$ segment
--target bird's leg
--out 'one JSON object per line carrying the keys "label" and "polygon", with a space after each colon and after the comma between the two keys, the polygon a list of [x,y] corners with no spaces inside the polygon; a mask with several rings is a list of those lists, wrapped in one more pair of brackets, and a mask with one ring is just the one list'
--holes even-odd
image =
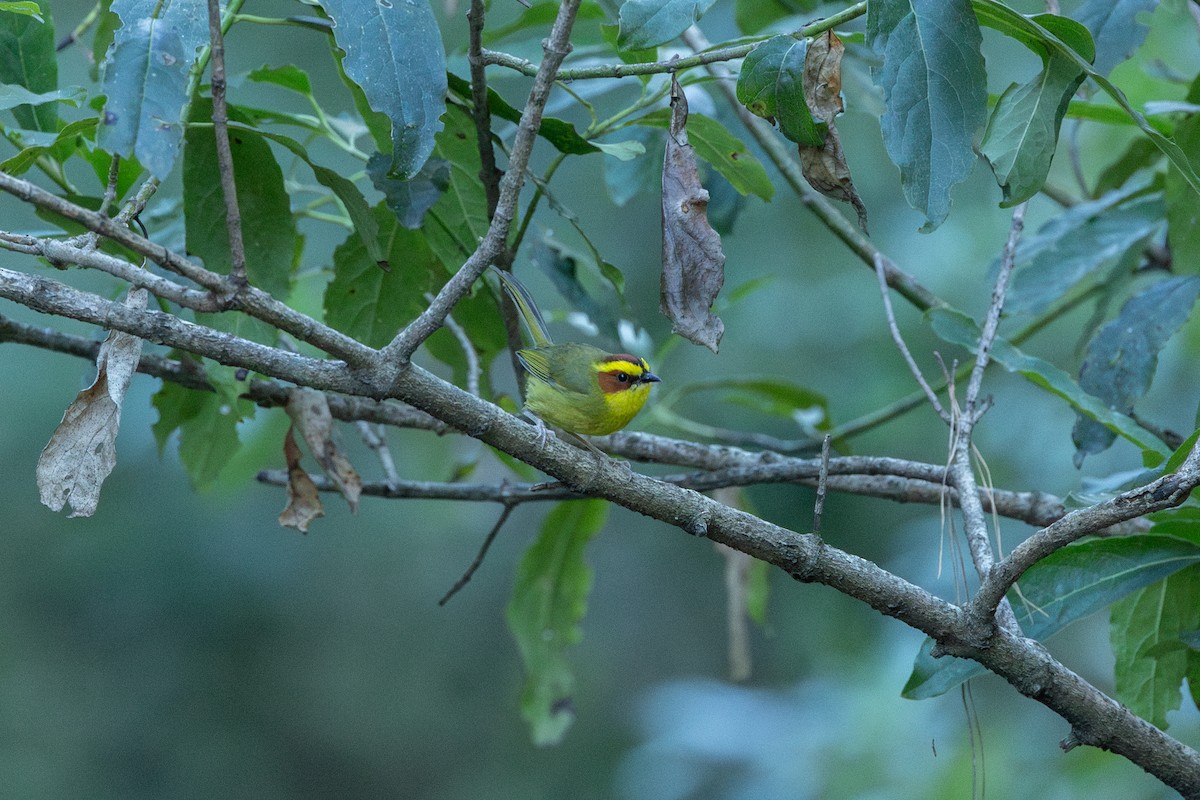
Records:
{"label": "bird's leg", "polygon": [[555,434],[553,430],[547,426],[545,422],[539,417],[528,409],[522,409],[522,415],[531,420],[538,433],[539,441],[539,448],[544,449],[547,443],[550,438],[555,438]]}

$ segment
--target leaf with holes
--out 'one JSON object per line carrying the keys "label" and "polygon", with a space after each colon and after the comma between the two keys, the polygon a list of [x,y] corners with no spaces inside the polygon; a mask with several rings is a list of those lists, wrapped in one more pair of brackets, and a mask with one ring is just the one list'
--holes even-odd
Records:
{"label": "leaf with holes", "polygon": [[126,157],[133,155],[158,179],[166,178],[178,157],[183,137],[183,115],[188,103],[189,73],[200,49],[209,39],[206,5],[189,0],[113,0],[112,9],[124,23],[116,32],[103,66],[103,91],[107,98],[96,143],[106,151]]}

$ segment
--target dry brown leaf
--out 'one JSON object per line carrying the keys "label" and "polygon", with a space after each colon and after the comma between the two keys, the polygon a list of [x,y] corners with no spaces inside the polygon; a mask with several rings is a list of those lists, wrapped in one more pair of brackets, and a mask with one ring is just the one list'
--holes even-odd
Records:
{"label": "dry brown leaf", "polygon": [[353,512],[357,511],[359,497],[361,493],[361,479],[349,461],[342,453],[333,439],[333,421],[325,394],[316,390],[300,387],[291,391],[287,408],[287,412],[304,439],[311,453],[326,474],[344,496]]}
{"label": "dry brown leaf", "polygon": [[[68,408],[50,440],[40,455],[36,469],[36,478],[42,503],[57,513],[69,502],[72,509],[70,517],[92,516],[97,508],[101,486],[116,464],[115,441],[119,430],[121,409],[124,397],[140,359],[143,339],[118,331],[112,331],[101,345],[97,359],[97,376],[92,385],[80,392]],[[143,289],[131,289],[125,302],[128,307],[142,309],[146,308],[148,293]]]}
{"label": "dry brown leaf", "polygon": [[867,211],[853,184],[834,120],[844,109],[841,93],[841,77],[840,66],[845,46],[831,30],[813,39],[807,49],[803,81],[804,94],[811,113],[816,121],[827,125],[824,147],[798,146],[799,156],[803,174],[812,187],[827,196],[850,204],[857,212],[860,225],[865,232],[867,228]]}
{"label": "dry brown leaf", "polygon": [[301,464],[301,451],[294,438],[294,425],[289,427],[284,441],[284,453],[288,471],[288,484],[287,488],[288,504],[278,519],[281,526],[294,528],[303,533],[307,533],[309,523],[314,519],[325,516],[317,487]]}
{"label": "dry brown leaf", "polygon": [[716,352],[724,330],[724,324],[710,309],[724,282],[723,268],[725,261],[719,236],[709,223],[706,215],[709,195],[700,183],[694,151],[688,142],[686,128],[688,110],[686,98],[676,79],[672,76],[671,106],[672,116],[667,142],[662,179],[663,261],[660,306],[663,314],[673,322],[673,331]]}

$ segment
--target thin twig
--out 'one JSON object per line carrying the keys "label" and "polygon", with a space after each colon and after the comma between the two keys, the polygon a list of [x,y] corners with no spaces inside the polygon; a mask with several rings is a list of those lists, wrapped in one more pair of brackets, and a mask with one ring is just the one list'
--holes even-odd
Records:
{"label": "thin twig", "polygon": [[104,215],[108,214],[109,210],[116,199],[118,181],[119,181],[121,158],[119,154],[113,154],[111,161],[105,191],[98,213]]}
{"label": "thin twig", "polygon": [[57,43],[56,48],[56,52],[61,52],[71,46],[80,39],[93,24],[98,20],[102,10],[106,5],[98,1],[74,29]]}
{"label": "thin twig", "polygon": [[246,264],[240,212],[228,131],[228,111],[225,98],[226,84],[222,22],[218,0],[208,0],[208,10],[211,45],[211,88],[212,112],[218,167],[226,209],[226,225],[231,257],[230,278],[236,290],[246,285]]}
{"label": "thin twig", "polygon": [[894,342],[901,353],[910,371],[924,393],[926,398],[941,418],[949,424],[951,420],[951,416],[943,407],[937,395],[929,385],[919,367],[912,356],[899,330],[891,303],[889,289],[884,269],[884,257],[880,254],[876,254],[875,259],[876,272],[883,301],[886,319]]}
{"label": "thin twig", "polygon": [[373,428],[371,423],[364,420],[357,420],[356,425],[361,437],[366,445],[375,452],[380,461],[386,480],[389,484],[398,484],[399,478],[394,461],[387,441],[386,432],[382,423],[378,423]]}
{"label": "thin twig", "polygon": [[828,434],[823,438],[821,453],[821,465],[818,478],[814,508],[814,514],[813,533],[821,533],[822,519],[828,482],[830,448],[831,438]]}
{"label": "thin twig", "polygon": [[[481,369],[477,351],[465,329],[454,320],[453,316],[448,314],[445,319],[445,325],[457,339],[463,351],[467,364],[467,391],[476,397],[480,396],[480,388],[479,388]],[[426,293],[426,300],[431,302],[435,299],[432,294]]]}
{"label": "thin twig", "polygon": [[[1014,208],[1009,235],[1003,250],[1000,267],[981,334],[975,364],[968,383],[964,407],[960,409],[956,403],[952,427],[951,459],[948,470],[960,492],[964,532],[976,571],[982,582],[991,574],[995,561],[988,530],[987,519],[977,486],[972,460],[974,427],[987,408],[987,404],[978,402],[982,379],[997,332],[1009,280],[1015,260],[1016,247],[1023,227],[1025,203]],[[1015,616],[1007,600],[999,601],[995,611],[997,624],[1011,631],[1020,631]],[[956,397],[951,390],[952,401]]]}
{"label": "thin twig", "polygon": [[[620,78],[643,75],[659,74],[743,58],[760,43],[761,39],[728,47],[709,50],[706,45],[702,52],[691,56],[650,63],[630,64],[608,64],[572,69],[564,69],[559,72],[559,80],[566,81],[605,78]],[[800,41],[853,20],[866,13],[867,2],[859,2],[836,13],[800,28],[790,35]],[[501,66],[532,77],[539,67],[528,60],[500,52],[483,50],[482,57],[485,64]]]}
{"label": "thin twig", "polygon": [[996,277],[996,285],[991,291],[991,302],[988,308],[988,315],[979,334],[979,348],[976,354],[976,364],[971,372],[971,379],[967,381],[967,392],[964,412],[973,425],[978,421],[983,409],[978,407],[979,390],[983,385],[983,375],[991,356],[991,345],[996,342],[996,333],[1000,328],[1000,316],[1004,308],[1004,299],[1008,294],[1008,283],[1013,274],[1013,266],[1016,262],[1016,244],[1021,238],[1021,231],[1025,229],[1025,202],[1013,208],[1013,221],[1008,230],[1008,239],[1004,244],[1004,249],[1000,259],[1000,271]]}
{"label": "thin twig", "polygon": [[505,504],[500,516],[484,540],[474,560],[459,579],[443,597],[439,600],[438,605],[443,606],[469,582],[484,560],[489,549],[515,506],[511,504]]}
{"label": "thin twig", "polygon": [[485,190],[489,222],[492,218],[499,201],[499,187],[500,173],[496,166],[495,153],[492,143],[492,130],[486,76],[486,65],[482,57],[482,37],[485,24],[486,10],[484,0],[472,0],[467,16],[469,35],[468,62],[471,76],[472,116],[475,125],[478,149],[481,160],[480,178]]}
{"label": "thin twig", "polygon": [[972,427],[980,417],[983,410],[977,405],[984,372],[990,360],[990,352],[996,337],[1010,278],[1014,268],[1017,244],[1023,231],[1024,219],[1027,203],[1023,202],[1014,208],[1009,235],[1003,250],[998,273],[987,315],[981,333],[975,364],[968,383],[965,399],[964,411]]}

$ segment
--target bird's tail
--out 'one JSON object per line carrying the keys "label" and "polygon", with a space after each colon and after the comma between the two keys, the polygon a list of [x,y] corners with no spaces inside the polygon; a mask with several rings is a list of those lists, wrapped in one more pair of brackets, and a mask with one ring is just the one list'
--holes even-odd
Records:
{"label": "bird's tail", "polygon": [[503,287],[518,309],[533,342],[533,345],[538,347],[553,344],[546,323],[528,290],[513,276],[508,272],[493,267],[493,271],[497,274]]}

